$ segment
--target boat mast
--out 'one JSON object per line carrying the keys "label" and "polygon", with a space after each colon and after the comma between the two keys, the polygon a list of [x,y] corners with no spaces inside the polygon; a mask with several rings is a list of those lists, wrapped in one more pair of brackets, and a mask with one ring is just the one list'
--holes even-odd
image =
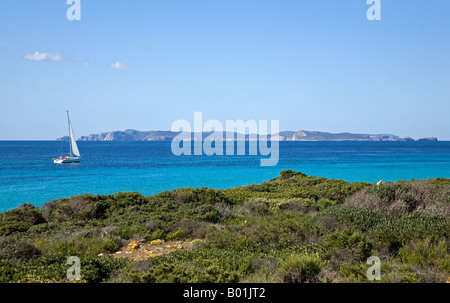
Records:
{"label": "boat mast", "polygon": [[72,144],[71,140],[70,125],[69,111],[67,111],[68,124],[69,136],[70,153],[70,157],[72,157]]}

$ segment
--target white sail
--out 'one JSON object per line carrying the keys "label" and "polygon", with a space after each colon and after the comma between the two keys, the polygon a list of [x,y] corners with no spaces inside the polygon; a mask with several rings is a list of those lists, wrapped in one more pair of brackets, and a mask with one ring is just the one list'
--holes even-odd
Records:
{"label": "white sail", "polygon": [[70,138],[71,154],[76,155],[74,156],[79,157],[81,156],[77,145],[76,140],[71,123],[69,118],[69,128]]}
{"label": "white sail", "polygon": [[69,133],[69,138],[70,154],[69,156],[65,156],[61,155],[60,157],[52,159],[54,163],[60,164],[65,163],[79,163],[81,159],[81,156],[79,151],[74,133],[70,119],[69,114],[67,110],[67,114]]}

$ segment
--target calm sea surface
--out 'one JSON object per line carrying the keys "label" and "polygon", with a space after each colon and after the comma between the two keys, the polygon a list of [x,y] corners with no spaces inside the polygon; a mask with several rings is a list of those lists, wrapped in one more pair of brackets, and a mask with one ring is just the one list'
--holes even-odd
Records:
{"label": "calm sea surface", "polygon": [[443,177],[450,178],[450,142],[280,142],[280,159],[278,165],[273,167],[260,167],[260,156],[172,156],[169,142],[79,142],[79,148],[84,160],[78,164],[55,164],[50,160],[68,149],[67,143],[51,141],[0,141],[0,212],[17,207],[24,202],[39,205],[51,200],[85,193],[108,194],[123,191],[135,191],[148,195],[181,187],[199,187],[226,188],[263,182],[278,176],[281,170],[288,169],[300,171],[310,175],[354,181],[376,182],[380,180],[389,181]]}

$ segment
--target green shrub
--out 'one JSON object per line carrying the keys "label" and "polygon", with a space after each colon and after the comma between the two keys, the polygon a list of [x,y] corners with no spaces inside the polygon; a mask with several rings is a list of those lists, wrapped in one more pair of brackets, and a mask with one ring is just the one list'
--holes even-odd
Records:
{"label": "green shrub", "polygon": [[211,265],[206,268],[200,268],[186,264],[176,264],[164,263],[152,267],[147,273],[141,274],[135,272],[132,276],[132,282],[155,283],[235,283],[239,281],[239,275],[235,272],[222,271],[217,265]]}
{"label": "green shrub", "polygon": [[56,200],[51,201],[44,204],[44,210],[43,212],[45,217],[48,222],[63,222],[69,220],[85,220],[94,219],[94,215],[96,212],[96,203],[92,200],[90,195],[81,195],[83,196],[78,196]]}
{"label": "green shrub", "polygon": [[2,222],[0,224],[0,236],[7,236],[12,235],[16,233],[20,233],[28,231],[32,226],[31,224],[24,222],[10,222],[6,223]]}
{"label": "green shrub", "polygon": [[384,199],[391,201],[395,200],[397,191],[402,187],[404,187],[404,184],[400,183],[387,182],[387,183],[382,184],[378,185],[374,185],[368,188],[367,187],[367,192],[370,193],[377,195],[379,198]]}
{"label": "green shrub", "polygon": [[370,282],[367,277],[367,270],[370,265],[368,265],[358,262],[359,263],[351,262],[343,262],[338,265],[338,272],[341,278],[343,278],[343,281],[349,283],[366,283]]}
{"label": "green shrub", "polygon": [[224,230],[218,230],[211,233],[207,236],[205,245],[210,248],[223,249],[240,250],[247,249],[253,246],[254,242],[247,236],[243,234],[239,234]]}
{"label": "green shrub", "polygon": [[28,260],[36,257],[41,254],[40,250],[31,244],[26,240],[17,238],[9,237],[0,237],[0,260],[7,260],[11,259],[20,260]]}
{"label": "green shrub", "polygon": [[330,224],[326,230],[333,230],[345,228],[354,229],[358,230],[362,232],[366,232],[375,226],[386,221],[386,217],[370,209],[347,206],[339,206],[341,205],[328,208],[321,212],[311,219],[311,223],[318,225],[326,223]]}
{"label": "green shrub", "polygon": [[0,236],[8,236],[17,233],[25,232],[29,230],[32,226],[42,224],[46,222],[42,214],[42,211],[38,209],[34,206],[30,204],[23,204],[17,208],[0,214]]}
{"label": "green shrub", "polygon": [[199,220],[213,223],[217,223],[221,221],[221,218],[219,214],[216,210],[212,210],[199,217]]}
{"label": "green shrub", "polygon": [[348,255],[354,250],[358,251],[360,261],[364,261],[372,255],[372,251],[374,247],[374,243],[359,232],[354,232],[347,229],[342,231],[337,231],[327,236],[326,241],[324,245],[332,255],[336,250],[344,248]]}
{"label": "green shrub", "polygon": [[414,212],[397,219],[384,221],[373,228],[372,234],[384,242],[391,242],[403,244],[413,239],[429,237],[448,237],[450,232],[450,222],[440,216],[430,215],[420,212]]}
{"label": "green shrub", "polygon": [[247,218],[252,218],[257,217],[266,216],[270,214],[270,210],[268,205],[267,204],[267,203],[260,202],[256,202],[248,201],[250,202],[246,202],[241,205],[235,207],[235,212],[237,217],[244,218],[249,219]]}
{"label": "green shrub", "polygon": [[105,239],[102,243],[101,241],[100,250],[101,251],[106,253],[110,253],[117,252],[119,249],[120,251],[121,245],[120,240],[116,238],[115,239],[111,238],[107,238],[109,239]]}
{"label": "green shrub", "polygon": [[296,172],[291,170],[284,170],[280,172],[280,178],[279,176],[278,180],[285,180],[293,177],[298,176],[306,177],[306,174],[300,172]]}
{"label": "green shrub", "polygon": [[279,209],[283,210],[284,211],[296,211],[302,213],[307,213],[312,216],[318,213],[319,209],[315,206],[315,202],[308,201],[305,205],[297,201],[288,201],[290,202],[286,202],[279,205]]}
{"label": "green shrub", "polygon": [[194,239],[201,239],[205,238],[209,231],[213,230],[213,229],[212,225],[205,222],[202,222],[190,220],[184,220],[177,223],[176,223],[172,226],[172,230],[178,230],[183,229],[185,232],[185,238]]}
{"label": "green shrub", "polygon": [[43,252],[47,254],[55,253],[61,253],[69,256],[73,255],[74,256],[87,255],[96,256],[101,253],[110,253],[118,251],[121,247],[121,242],[119,238],[115,237],[100,238],[94,237],[90,238],[78,237],[68,239],[58,239],[44,238],[36,241],[35,245]]}
{"label": "green shrub", "polygon": [[114,232],[114,235],[116,235],[122,238],[122,239],[129,240],[133,238],[134,237],[141,237],[147,234],[149,230],[148,228],[142,225],[125,225],[127,226],[123,226]]}
{"label": "green shrub", "polygon": [[42,211],[37,208],[31,204],[23,204],[15,209],[8,211],[4,213],[0,214],[0,222],[20,222],[28,224],[33,225],[41,224],[46,222],[42,214]]}
{"label": "green shrub", "polygon": [[186,234],[186,230],[184,229],[180,229],[173,232],[168,233],[166,237],[167,240],[180,240],[185,238]]}
{"label": "green shrub", "polygon": [[166,237],[166,232],[164,230],[158,229],[154,231],[151,234],[150,238],[147,239],[147,241],[150,241],[160,239],[165,239]]}
{"label": "green shrub", "polygon": [[246,220],[245,223],[240,226],[240,233],[251,239],[252,244],[263,250],[270,249],[282,249],[294,244],[302,242],[306,235],[307,225],[304,223],[308,220],[308,215],[296,212],[275,211],[271,216],[258,217]]}
{"label": "green shrub", "polygon": [[399,256],[403,263],[410,264],[416,264],[424,266],[428,266],[430,265],[439,267],[443,270],[450,272],[450,250],[445,239],[435,240],[431,238],[427,238],[422,240],[411,241],[406,245],[399,249]]}
{"label": "green shrub", "polygon": [[121,269],[126,264],[126,260],[110,257],[85,257],[81,259],[81,278],[89,283],[96,283],[103,282],[109,278],[113,273]]}
{"label": "green shrub", "polygon": [[280,266],[277,273],[280,281],[286,283],[313,283],[318,281],[318,276],[321,270],[324,263],[318,254],[303,254],[305,255],[292,254],[285,258],[280,261]]}
{"label": "green shrub", "polygon": [[325,210],[325,209],[335,205],[338,203],[335,201],[323,198],[316,203],[317,208],[321,211]]}

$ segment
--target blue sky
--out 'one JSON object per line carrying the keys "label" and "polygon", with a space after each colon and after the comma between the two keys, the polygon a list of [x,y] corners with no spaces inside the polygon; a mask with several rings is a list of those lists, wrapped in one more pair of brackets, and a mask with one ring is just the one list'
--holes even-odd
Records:
{"label": "blue sky", "polygon": [[24,0],[3,0],[0,5],[0,140],[25,140],[54,139],[66,134],[65,110],[69,109],[77,136],[106,131],[127,129],[152,130],[168,130],[176,119],[193,120],[194,111],[202,111],[204,119],[231,119],[280,120],[280,130],[314,130],[334,132],[390,133],[402,136],[422,137],[435,136],[442,140],[449,140],[450,90],[450,0],[382,0],[381,21],[368,21],[366,17],[368,6],[365,0],[281,0],[147,0],[121,1],[81,0],[81,21],[68,21],[66,17],[67,5],[65,0],[40,1]]}

